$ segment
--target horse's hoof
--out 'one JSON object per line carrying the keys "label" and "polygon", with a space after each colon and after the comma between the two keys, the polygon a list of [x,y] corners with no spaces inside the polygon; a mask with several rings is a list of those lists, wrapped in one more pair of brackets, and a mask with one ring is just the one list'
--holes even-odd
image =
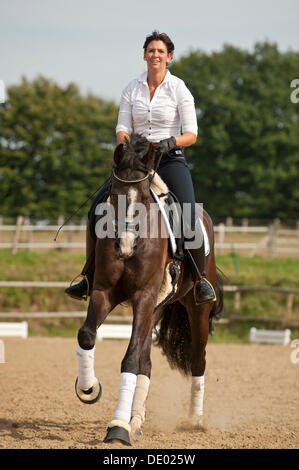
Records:
{"label": "horse's hoof", "polygon": [[133,438],[137,440],[138,439],[142,436],[143,433],[141,428],[137,428],[132,434]]}
{"label": "horse's hoof", "polygon": [[142,433],[142,428],[141,430],[142,423],[141,419],[137,416],[135,417],[133,417],[130,422],[131,430],[131,434],[134,439],[137,439],[141,437]]}
{"label": "horse's hoof", "polygon": [[197,415],[199,416],[195,416],[191,417],[190,423],[193,429],[195,429],[203,431],[205,430],[204,422],[204,418],[203,415]]}
{"label": "horse's hoof", "polygon": [[93,386],[88,390],[81,390],[78,386],[78,376],[75,383],[75,390],[76,394],[80,401],[86,404],[93,404],[97,402],[100,398],[102,393],[102,388],[97,378],[96,377]]}
{"label": "horse's hoof", "polygon": [[114,426],[112,427],[107,429],[107,433],[105,437],[103,442],[105,443],[115,441],[115,440],[119,441],[123,444],[129,446],[131,446],[130,437],[128,430],[118,426]]}

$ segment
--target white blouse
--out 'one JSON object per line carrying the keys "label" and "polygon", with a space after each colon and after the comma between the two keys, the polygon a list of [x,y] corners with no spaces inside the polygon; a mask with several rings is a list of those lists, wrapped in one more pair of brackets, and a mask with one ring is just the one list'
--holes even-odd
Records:
{"label": "white blouse", "polygon": [[147,72],[143,73],[140,77],[131,81],[123,91],[121,97],[116,133],[123,131],[130,135],[134,126],[134,133],[143,134],[150,142],[156,142],[174,136],[178,136],[186,132],[191,132],[197,135],[198,128],[194,100],[193,96],[185,85],[184,81],[173,75],[167,70],[164,80],[157,88],[151,101],[147,79]]}

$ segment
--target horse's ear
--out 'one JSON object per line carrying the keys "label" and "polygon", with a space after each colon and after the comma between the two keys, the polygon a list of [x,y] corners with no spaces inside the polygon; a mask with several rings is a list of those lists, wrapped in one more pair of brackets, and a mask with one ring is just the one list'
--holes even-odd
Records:
{"label": "horse's ear", "polygon": [[120,163],[122,158],[123,158],[124,150],[124,146],[122,143],[118,145],[117,146],[114,152],[114,156],[113,161],[114,159],[114,164],[117,166],[119,166]]}

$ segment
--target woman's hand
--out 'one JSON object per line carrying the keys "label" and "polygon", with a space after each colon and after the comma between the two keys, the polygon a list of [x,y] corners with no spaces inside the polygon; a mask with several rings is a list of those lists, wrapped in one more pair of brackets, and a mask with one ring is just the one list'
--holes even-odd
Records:
{"label": "woman's hand", "polygon": [[167,139],[164,139],[157,143],[155,146],[156,151],[162,153],[166,153],[173,149],[177,147],[187,147],[192,145],[196,142],[197,138],[197,136],[191,132],[187,132],[179,136],[173,137],[173,136]]}
{"label": "woman's hand", "polygon": [[117,134],[117,144],[124,144],[122,145],[126,146],[126,138],[129,142],[130,140],[130,135],[123,131],[119,131]]}
{"label": "woman's hand", "polygon": [[156,152],[163,154],[168,152],[172,149],[176,147],[177,147],[177,145],[175,137],[169,137],[171,138],[161,140],[161,141],[156,144],[155,143],[155,148]]}

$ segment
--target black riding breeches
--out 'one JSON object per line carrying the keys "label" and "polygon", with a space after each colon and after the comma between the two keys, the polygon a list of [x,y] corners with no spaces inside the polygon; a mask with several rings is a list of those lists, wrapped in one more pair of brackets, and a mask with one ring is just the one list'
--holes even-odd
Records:
{"label": "black riding breeches", "polygon": [[182,210],[184,211],[184,204],[190,204],[188,213],[183,212],[185,221],[190,229],[194,230],[196,215],[195,197],[192,179],[183,151],[180,149],[178,150],[172,150],[166,154],[163,155],[158,168],[157,172],[162,179],[166,184],[171,192],[176,196],[180,204]]}

